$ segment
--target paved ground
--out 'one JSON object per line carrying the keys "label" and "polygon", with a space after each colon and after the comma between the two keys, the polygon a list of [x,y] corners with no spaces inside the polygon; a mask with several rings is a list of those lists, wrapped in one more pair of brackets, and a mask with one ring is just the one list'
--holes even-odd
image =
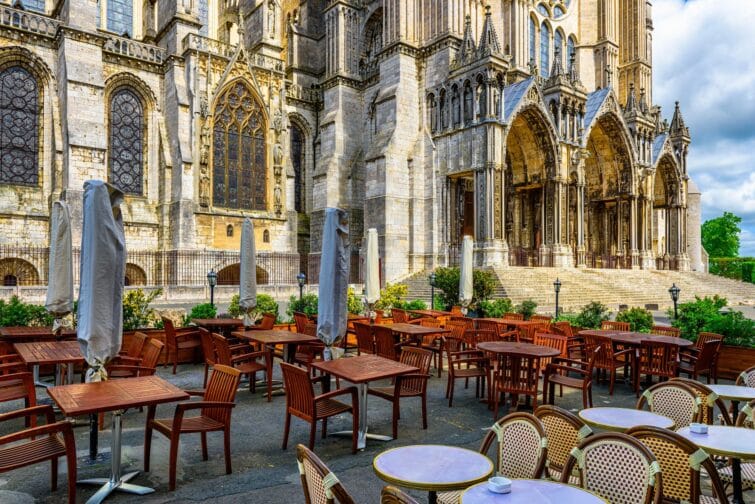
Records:
{"label": "paved ground", "polygon": [[[238,503],[273,503],[290,504],[303,502],[293,447],[298,442],[307,442],[308,425],[294,418],[288,451],[281,450],[285,398],[280,396],[267,403],[260,392],[253,394],[243,385],[237,396],[238,405],[233,414],[233,475],[225,476],[222,454],[222,435],[209,435],[209,461],[201,461],[198,436],[185,435],[182,439],[179,458],[177,491],[170,493],[167,487],[168,440],[156,432],[153,439],[151,473],[141,473],[133,482],[155,487],[157,492],[143,498],[120,494],[107,501],[116,503],[141,502],[147,503],[214,502],[223,504]],[[366,450],[354,456],[350,455],[350,441],[346,438],[330,437],[316,442],[315,450],[360,503],[379,503],[379,493],[384,483],[374,475],[371,466],[374,456],[386,448],[415,443],[438,443],[477,448],[483,436],[483,429],[493,422],[492,413],[474,398],[474,389],[464,390],[460,381],[453,408],[449,408],[444,397],[446,378],[445,372],[442,379],[431,378],[429,393],[429,429],[422,431],[417,400],[409,400],[402,404],[399,439],[388,443],[370,442]],[[49,465],[41,464],[0,475],[0,503],[11,504],[32,502],[61,503],[66,502],[65,468],[61,463],[60,489],[51,495],[49,485]],[[145,414],[134,410],[124,414],[124,470],[138,470],[143,468],[143,430]],[[76,431],[77,449],[79,457],[79,477],[103,477],[109,474],[109,430],[103,431],[100,438],[102,461],[88,465],[88,429],[80,426]],[[372,397],[369,404],[369,420],[373,432],[390,434],[390,408],[388,402]],[[615,405],[633,407],[636,398],[627,385],[617,384],[615,396],[607,397],[607,386],[596,387],[594,398],[595,405]],[[183,365],[176,376],[169,374],[168,368],[160,370],[160,375],[184,388],[200,388],[202,378],[201,367]],[[582,404],[579,393],[566,394],[556,404],[576,411]],[[346,416],[330,421],[328,427],[331,432],[350,427],[351,418]],[[94,489],[78,486],[78,501],[83,502],[93,493]],[[165,405],[158,408],[158,416],[172,416],[174,405]],[[0,412],[14,409],[18,404],[0,404]],[[1,425],[0,435],[10,432],[15,426]],[[426,494],[412,492],[422,502],[426,502]]]}

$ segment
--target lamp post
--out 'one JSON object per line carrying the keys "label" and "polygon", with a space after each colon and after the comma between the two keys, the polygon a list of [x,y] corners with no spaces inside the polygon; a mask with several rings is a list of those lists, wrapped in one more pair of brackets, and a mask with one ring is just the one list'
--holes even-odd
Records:
{"label": "lamp post", "polygon": [[436,274],[433,270],[429,276],[429,281],[431,288],[431,296],[430,309],[434,311],[434,291],[436,280]]}
{"label": "lamp post", "polygon": [[675,283],[673,283],[671,288],[669,288],[669,292],[671,296],[673,302],[674,308],[674,318],[677,319],[678,317],[677,303],[678,303],[680,288],[675,285]]}
{"label": "lamp post", "polygon": [[210,303],[214,308],[214,289],[217,284],[217,273],[212,268],[207,275],[208,284],[210,288]]}
{"label": "lamp post", "polygon": [[559,294],[561,286],[561,281],[557,278],[555,282],[553,283],[555,294],[555,318],[558,318],[559,310]]}
{"label": "lamp post", "polygon": [[300,301],[302,300],[303,296],[303,288],[306,282],[306,275],[304,272],[300,272],[297,276],[297,280],[300,292]]}

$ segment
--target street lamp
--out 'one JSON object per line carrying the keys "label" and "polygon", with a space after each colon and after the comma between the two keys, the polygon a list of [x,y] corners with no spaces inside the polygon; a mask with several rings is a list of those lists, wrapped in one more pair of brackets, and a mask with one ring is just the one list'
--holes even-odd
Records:
{"label": "street lamp", "polygon": [[429,276],[429,281],[431,288],[431,298],[430,309],[433,310],[434,308],[434,290],[436,282],[436,274],[433,270]]}
{"label": "street lamp", "polygon": [[306,275],[304,272],[300,272],[297,276],[298,285],[300,290],[300,301],[302,300],[303,296],[303,288],[306,282]]}
{"label": "street lamp", "polygon": [[675,283],[673,283],[671,288],[669,288],[669,292],[671,296],[674,306],[674,318],[677,319],[678,317],[677,303],[678,303],[680,288],[675,285]]}
{"label": "street lamp", "polygon": [[559,294],[561,286],[561,281],[557,278],[555,282],[553,283],[555,294],[555,316],[556,320],[558,318],[559,310]]}
{"label": "street lamp", "polygon": [[214,308],[214,289],[217,284],[217,273],[212,268],[207,274],[208,285],[210,286],[210,303]]}

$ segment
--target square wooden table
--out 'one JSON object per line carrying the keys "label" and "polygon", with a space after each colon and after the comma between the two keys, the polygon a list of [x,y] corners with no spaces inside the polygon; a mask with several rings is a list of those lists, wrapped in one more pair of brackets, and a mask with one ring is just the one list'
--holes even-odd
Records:
{"label": "square wooden table", "polygon": [[233,330],[243,326],[243,320],[234,318],[212,318],[210,319],[192,319],[192,323],[196,324],[197,326],[205,328],[211,332],[219,333],[226,336]]}
{"label": "square wooden table", "polygon": [[290,363],[293,359],[296,344],[310,343],[320,341],[317,337],[305,334],[282,330],[246,330],[244,331],[235,331],[230,334],[240,339],[244,339],[256,342],[266,346],[271,350],[276,345],[284,345],[283,360]]}
{"label": "square wooden table", "polygon": [[431,327],[427,327],[415,324],[403,323],[394,323],[384,326],[391,329],[395,333],[405,336],[409,339],[413,340],[418,344],[422,344],[422,339],[426,336],[443,334],[452,332],[450,329]]}
{"label": "square wooden table", "polygon": [[[367,414],[368,382],[372,381],[390,378],[405,374],[418,372],[419,368],[374,355],[365,354],[360,356],[343,358],[327,361],[317,361],[312,363],[312,367],[325,373],[348,381],[356,385],[358,391],[359,405],[359,426],[357,446],[361,450],[365,448],[367,438],[385,441],[391,441],[393,437],[368,433]],[[352,435],[352,431],[343,431],[334,434],[339,435]]]}
{"label": "square wooden table", "polygon": [[55,385],[61,385],[60,366],[67,363],[68,379],[68,383],[73,383],[74,371],[74,365],[85,363],[78,341],[41,341],[32,343],[15,343],[14,348],[26,365],[33,366],[34,381],[37,386],[50,387],[45,383],[39,381],[39,365],[53,364],[56,366]]}
{"label": "square wooden table", "polygon": [[118,490],[134,494],[143,495],[154,492],[155,489],[127,483],[140,472],[138,470],[121,476],[121,436],[122,430],[121,417],[125,409],[143,406],[148,406],[188,399],[189,394],[156,375],[53,387],[48,390],[48,394],[59,407],[65,416],[70,417],[113,411],[111,450],[111,474],[109,478],[96,478],[77,481],[81,484],[103,485],[86,503],[98,504],[114,491]]}
{"label": "square wooden table", "polygon": [[11,343],[22,342],[30,342],[47,340],[68,339],[76,337],[76,331],[71,329],[61,331],[59,335],[52,332],[52,327],[8,326],[6,327],[0,327],[0,340]]}

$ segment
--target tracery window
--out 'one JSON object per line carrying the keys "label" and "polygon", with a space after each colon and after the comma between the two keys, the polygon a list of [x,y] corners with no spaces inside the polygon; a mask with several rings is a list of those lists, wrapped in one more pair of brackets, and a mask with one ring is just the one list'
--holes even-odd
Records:
{"label": "tracery window", "polygon": [[31,73],[21,66],[10,66],[0,72],[0,183],[27,185],[37,185],[39,176],[39,89],[37,81]]}
{"label": "tracery window", "polygon": [[107,29],[119,35],[127,34],[130,37],[133,33],[133,9],[132,0],[107,0]]}
{"label": "tracery window", "polygon": [[446,92],[444,89],[440,91],[440,98],[439,102],[440,112],[440,126],[444,131],[448,126],[448,109],[446,97]]}
{"label": "tracery window", "polygon": [[437,108],[436,99],[434,94],[430,94],[427,99],[428,103],[428,121],[430,125],[430,131],[434,133],[437,131]]}
{"label": "tracery window", "polygon": [[143,164],[145,144],[144,140],[145,126],[143,106],[141,100],[133,90],[127,87],[122,87],[114,92],[110,100],[109,121],[109,156],[110,182],[126,194],[143,195]]}
{"label": "tracery window", "polygon": [[568,64],[567,62],[568,69],[571,73],[572,67],[572,55],[575,55],[575,47],[576,43],[574,37],[570,36],[567,41],[567,58]]}
{"label": "tracery window", "polygon": [[531,64],[535,64],[537,60],[536,37],[536,30],[537,32],[536,24],[533,18],[530,17],[529,28],[529,56]]}
{"label": "tracery window", "polygon": [[540,74],[544,77],[549,77],[550,57],[549,59],[550,43],[550,30],[547,24],[543,23],[541,26],[540,53]]}
{"label": "tracery window", "polygon": [[237,81],[223,92],[217,100],[214,111],[213,146],[213,202],[215,206],[241,209],[266,210],[267,175],[264,116],[261,107],[248,86],[241,81]]}
{"label": "tracery window", "polygon": [[558,58],[562,68],[564,68],[564,55],[565,53],[564,48],[564,44],[563,35],[560,30],[556,30],[554,34],[554,58]]}
{"label": "tracery window", "polygon": [[452,89],[452,115],[453,126],[456,127],[460,125],[461,121],[461,106],[460,95],[458,87],[455,84]]}
{"label": "tracery window", "polygon": [[290,156],[294,172],[294,188],[295,210],[300,213],[304,211],[303,178],[305,147],[305,136],[301,129],[296,125],[292,123],[291,126]]}
{"label": "tracery window", "polygon": [[45,13],[45,0],[23,0],[21,3],[24,9],[41,13]]}

